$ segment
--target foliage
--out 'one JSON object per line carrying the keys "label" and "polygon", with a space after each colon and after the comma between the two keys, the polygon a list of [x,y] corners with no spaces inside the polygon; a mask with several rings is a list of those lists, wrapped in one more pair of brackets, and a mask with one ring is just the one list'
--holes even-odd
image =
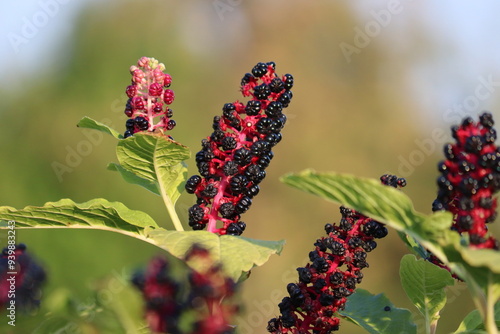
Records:
{"label": "foliage", "polygon": [[[82,203],[76,203],[68,198],[40,206],[28,206],[23,209],[0,207],[1,228],[9,228],[7,221],[15,221],[17,229],[62,228],[91,229],[105,230],[127,235],[157,246],[180,260],[184,260],[187,252],[194,245],[200,245],[209,250],[213,260],[220,263],[226,275],[236,281],[246,280],[253,267],[264,265],[272,254],[281,254],[285,241],[266,241],[200,231],[184,231],[183,224],[176,211],[175,205],[184,189],[187,176],[187,167],[185,162],[192,155],[187,147],[160,133],[137,133],[127,139],[107,125],[85,117],[79,122],[79,127],[93,129],[110,135],[118,140],[116,151],[118,163],[110,163],[107,168],[118,173],[127,182],[145,188],[163,200],[174,230],[164,229],[145,212],[129,209],[124,204],[99,198]],[[499,307],[497,302],[500,297],[500,253],[494,250],[469,248],[467,242],[449,228],[452,218],[449,213],[442,212],[426,215],[415,211],[411,200],[401,191],[381,185],[375,180],[333,173],[318,173],[310,170],[299,173],[286,175],[282,178],[283,182],[293,187],[346,206],[397,230],[406,244],[423,258],[430,252],[466,283],[478,309],[469,314],[458,327],[456,333],[497,333],[497,323],[500,319]],[[408,255],[402,258],[400,269],[401,283],[411,301],[424,317],[426,333],[435,333],[441,311],[446,303],[445,289],[455,283],[449,272],[413,255]],[[372,295],[366,291],[358,289],[349,299],[344,310],[338,312],[339,316],[343,317],[372,333],[417,333],[417,326],[410,320],[411,312],[397,307],[382,295]],[[185,263],[197,270],[200,263]],[[64,303],[69,303],[69,296],[63,296]],[[128,325],[115,324],[124,328]]]}

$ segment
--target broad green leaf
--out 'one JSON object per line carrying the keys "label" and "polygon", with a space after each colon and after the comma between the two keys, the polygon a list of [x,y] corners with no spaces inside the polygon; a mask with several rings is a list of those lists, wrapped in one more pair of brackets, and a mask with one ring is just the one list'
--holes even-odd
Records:
{"label": "broad green leaf", "polygon": [[124,168],[120,165],[115,163],[110,163],[107,168],[108,170],[115,171],[119,172],[124,180],[129,183],[139,185],[152,192],[157,195],[161,195],[160,194],[157,183],[140,177],[135,174]]}
{"label": "broad green leaf", "polygon": [[246,277],[247,273],[255,266],[260,266],[267,262],[270,256],[274,254],[281,254],[285,241],[272,241],[256,240],[242,237],[223,235],[225,236],[219,236],[213,233],[205,231],[187,231],[183,232],[173,231],[168,231],[160,228],[149,231],[148,238],[151,242],[167,251],[178,258],[183,259],[187,251],[191,248],[193,244],[198,244],[210,250],[213,259],[221,263],[226,274],[236,281]]}
{"label": "broad green leaf", "polygon": [[337,312],[342,316],[348,318],[349,320],[363,328],[370,333],[375,334],[417,334],[417,327],[411,320],[412,315],[410,311],[405,309],[397,308],[391,303],[387,297],[381,294],[373,295],[367,291],[362,289],[357,289],[355,293],[349,297],[344,310]]}
{"label": "broad green leaf", "polygon": [[446,297],[445,286],[454,286],[454,280],[448,271],[422,259],[418,260],[414,255],[407,254],[402,258],[400,266],[400,275],[402,286],[411,301],[423,315],[425,319],[428,328],[431,324],[439,319],[439,313],[446,303]]}
{"label": "broad green leaf", "polygon": [[157,183],[159,191],[163,198],[168,197],[174,205],[183,190],[181,186],[187,176],[187,167],[182,162],[190,157],[190,152],[188,148],[160,134],[137,133],[130,137],[120,141],[117,147],[117,156],[120,163],[121,167],[133,173],[139,177],[152,183]]}
{"label": "broad green leaf", "polygon": [[[474,310],[468,314],[463,320],[459,326],[455,334],[470,333],[484,333],[484,326],[483,321],[480,314],[478,310]],[[494,309],[495,319],[498,325],[500,323],[500,302],[497,302]]]}
{"label": "broad green leaf", "polygon": [[78,127],[92,129],[100,131],[111,135],[117,139],[122,139],[123,137],[119,132],[104,124],[88,117],[85,117],[81,119],[77,125]]}
{"label": "broad green leaf", "polygon": [[299,189],[319,196],[325,199],[346,205],[363,213],[369,213],[370,217],[377,220],[389,221],[392,225],[397,226],[397,230],[403,230],[425,220],[425,216],[416,212],[410,199],[400,191],[390,187],[384,186],[378,181],[371,179],[367,179],[357,178],[351,175],[345,175],[333,173],[316,173],[310,170],[307,170],[299,174],[289,174],[284,176],[281,180],[285,183]]}
{"label": "broad green leaf", "polygon": [[283,182],[301,190],[317,195],[328,200],[336,202],[356,210],[401,232],[407,234],[436,256],[455,273],[466,281],[473,295],[477,295],[478,286],[485,294],[488,289],[491,298],[500,297],[499,254],[492,251],[482,251],[470,249],[462,243],[460,235],[449,228],[452,224],[452,216],[449,212],[441,211],[428,216],[415,212],[411,201],[404,193],[393,188],[381,185],[379,181],[334,173],[317,173],[311,170],[307,170],[298,174],[289,174],[281,178]]}
{"label": "broad green leaf", "polygon": [[244,278],[253,267],[263,265],[274,254],[281,254],[285,241],[266,241],[226,235],[222,236],[205,231],[191,231],[185,232],[169,231],[159,227],[150,216],[143,212],[129,209],[119,202],[112,202],[102,199],[95,199],[84,203],[78,204],[68,199],[64,199],[57,202],[48,202],[43,207],[28,206],[20,210],[9,207],[0,207],[0,228],[7,228],[7,221],[15,221],[15,228],[87,228],[107,230],[124,234],[146,241],[163,249],[179,259],[183,260],[187,251],[195,244],[199,244],[209,250],[214,260],[221,263],[227,275],[237,281]]}
{"label": "broad green leaf", "polygon": [[336,202],[358,211],[376,220],[386,224],[414,239],[439,258],[459,275],[463,268],[450,262],[447,258],[450,256],[461,262],[461,257],[455,247],[460,247],[460,236],[449,228],[452,223],[452,216],[449,212],[441,211],[428,216],[415,212],[412,202],[403,192],[391,187],[382,185],[378,180],[359,178],[349,175],[345,175],[334,173],[317,173],[311,170],[307,170],[298,174],[289,174],[281,178],[283,182],[297,188],[316,195],[328,200]]}
{"label": "broad green leaf", "polygon": [[487,249],[475,249],[463,247],[458,249],[459,251],[465,261],[471,265],[477,267],[487,267],[494,273],[500,274],[500,252],[495,250]]}
{"label": "broad green leaf", "polygon": [[[144,212],[128,209],[124,204],[117,202],[110,202],[104,199],[94,199],[84,203],[78,204],[69,199],[63,199],[57,202],[48,202],[43,207],[32,206],[28,206],[23,209],[18,210],[14,208],[4,206],[0,208],[0,220],[7,221],[12,220],[16,222],[15,227],[18,228],[88,228],[108,230],[125,234],[141,238],[144,238],[146,229],[159,227],[154,220]],[[3,223],[0,228],[5,228],[7,224]]]}
{"label": "broad green leaf", "polygon": [[294,187],[356,210],[374,219],[390,226],[416,240],[441,259],[447,259],[437,241],[441,240],[447,244],[460,242],[458,234],[450,231],[452,217],[450,213],[442,211],[429,216],[416,212],[410,199],[402,192],[392,187],[384,186],[377,180],[361,178],[346,174],[328,173],[317,173],[311,170],[307,170],[298,174],[289,174],[282,177],[283,182]]}

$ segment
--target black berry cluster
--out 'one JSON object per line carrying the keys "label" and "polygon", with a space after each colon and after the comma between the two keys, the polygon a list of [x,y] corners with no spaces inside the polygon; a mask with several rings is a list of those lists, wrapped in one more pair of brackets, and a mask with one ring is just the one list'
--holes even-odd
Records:
{"label": "black berry cluster", "polygon": [[[139,59],[137,66],[133,66],[129,69],[132,75],[132,83],[126,88],[126,93],[129,98],[124,111],[129,118],[126,122],[126,130],[123,136],[126,138],[138,132],[148,131],[152,132],[155,131],[163,133],[174,128],[177,123],[171,119],[173,112],[168,106],[174,101],[175,96],[173,91],[169,89],[172,79],[170,75],[163,72],[166,67],[153,58],[143,57]],[[154,119],[159,119],[155,125]]]}
{"label": "black berry cluster", "polygon": [[[197,268],[203,268],[196,271],[189,271],[188,284],[183,281],[178,281],[173,278],[172,271],[166,259],[162,257],[157,257],[152,260],[145,271],[137,272],[132,279],[133,284],[141,291],[146,302],[146,319],[152,331],[160,333],[179,334],[184,333],[197,334],[201,333],[208,334],[227,334],[234,333],[234,328],[229,325],[230,321],[238,311],[236,306],[226,301],[236,293],[236,284],[223,273],[221,266],[215,263],[206,249],[195,244],[186,254],[185,262],[198,262]],[[190,319],[194,318],[190,330],[181,329],[179,319],[186,317]],[[193,316],[193,310],[197,310],[197,316]]]}
{"label": "black berry cluster", "polygon": [[13,303],[14,309],[23,309],[29,311],[39,306],[41,295],[41,288],[46,279],[46,272],[26,251],[27,248],[25,244],[11,245],[4,248],[0,257],[0,305],[5,309],[10,307]]}
{"label": "black berry cluster", "polygon": [[[335,312],[344,308],[348,297],[355,291],[356,287],[363,279],[362,269],[368,267],[367,254],[377,247],[376,239],[384,238],[388,232],[384,225],[353,210],[341,206],[340,210],[342,217],[338,225],[326,224],[325,229],[328,236],[318,239],[315,244],[315,249],[309,253],[310,262],[304,267],[297,268],[298,276],[298,282],[288,284],[287,289],[289,296],[285,297],[279,305],[281,316],[269,320],[267,328],[269,333],[289,333],[300,334],[304,333],[327,334],[338,330],[340,321]],[[383,184],[398,188],[406,186],[406,180],[392,175],[384,175],[380,178]]]}
{"label": "black berry cluster", "polygon": [[454,216],[454,222],[452,228],[461,234],[467,233],[472,247],[499,249],[499,242],[488,234],[487,224],[493,222],[497,215],[496,211],[497,203],[493,196],[500,188],[500,149],[495,145],[496,135],[493,119],[491,113],[483,113],[479,118],[479,122],[474,122],[472,118],[468,117],[464,119],[461,125],[452,127],[452,135],[455,140],[454,144],[446,144],[444,148],[445,160],[437,164],[441,175],[436,181],[439,188],[437,197],[433,204],[433,211],[444,210],[450,211]]}
{"label": "black berry cluster", "polygon": [[[243,96],[252,98],[245,104],[239,101],[224,104],[221,116],[214,117],[212,134],[202,141],[202,149],[196,155],[196,162],[200,175],[195,175],[189,178],[185,186],[187,192],[197,195],[197,203],[189,209],[189,225],[195,230],[207,229],[208,231],[221,234],[239,235],[245,230],[246,224],[240,220],[240,216],[248,210],[252,203],[252,198],[259,193],[259,184],[266,176],[265,170],[274,156],[271,149],[283,139],[281,132],[287,119],[282,110],[289,105],[292,98],[293,77],[289,74],[279,77],[275,72],[275,62],[257,63],[250,73],[245,74],[241,83],[241,89]],[[222,222],[221,226],[217,226],[217,222]]]}

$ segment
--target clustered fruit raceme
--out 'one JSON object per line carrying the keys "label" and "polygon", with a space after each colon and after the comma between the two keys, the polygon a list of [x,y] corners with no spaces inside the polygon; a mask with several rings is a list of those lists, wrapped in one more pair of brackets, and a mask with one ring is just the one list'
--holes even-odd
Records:
{"label": "clustered fruit raceme", "polygon": [[186,261],[196,261],[203,264],[204,270],[192,271],[189,276],[189,281],[191,288],[189,298],[189,305],[197,305],[201,299],[208,308],[203,317],[195,323],[192,334],[204,333],[205,334],[227,334],[234,333],[234,327],[229,324],[239,310],[237,306],[223,301],[229,299],[235,294],[237,286],[233,280],[225,275],[220,264],[214,263],[207,249],[194,244],[186,256]]}
{"label": "clustered fruit raceme", "polygon": [[[238,310],[236,306],[227,302],[223,303],[232,297],[236,291],[236,283],[224,274],[221,267],[212,260],[208,251],[202,247],[195,245],[186,253],[185,262],[195,261],[202,264],[199,271],[189,271],[189,285],[175,280],[172,276],[170,265],[164,257],[157,257],[152,260],[144,272],[137,272],[132,279],[133,284],[141,291],[146,302],[146,319],[151,330],[160,333],[179,334],[188,332],[192,334],[202,333],[207,334],[228,334],[234,332],[233,326],[228,325]],[[180,319],[186,316],[192,317],[192,310],[197,310],[197,317],[190,330],[180,328]]]}
{"label": "clustered fruit raceme", "polygon": [[493,119],[491,113],[483,113],[479,118],[479,122],[475,123],[472,118],[468,117],[464,119],[461,125],[452,127],[452,135],[457,143],[444,145],[444,152],[446,159],[437,165],[441,175],[437,180],[439,189],[437,197],[433,204],[433,211],[446,210],[451,212],[454,216],[454,222],[452,228],[461,234],[467,232],[471,246],[481,248],[499,249],[499,242],[488,234],[487,224],[495,221],[497,202],[493,196],[500,188],[500,149],[495,145],[496,135]]}
{"label": "clustered fruit raceme", "polygon": [[41,295],[41,288],[46,278],[45,270],[31,257],[26,253],[26,244],[20,244],[3,248],[0,258],[0,304],[2,308],[10,306],[13,301],[16,308],[29,311],[39,306]]}
{"label": "clustered fruit raceme", "polygon": [[[342,217],[339,225],[326,224],[325,229],[328,235],[317,240],[315,244],[315,250],[309,253],[310,262],[304,267],[297,267],[299,282],[288,284],[287,289],[289,296],[285,297],[279,305],[281,316],[269,320],[267,328],[269,333],[288,333],[299,334],[306,333],[327,334],[339,329],[339,318],[335,316],[336,312],[344,308],[348,297],[354,292],[357,284],[361,283],[363,276],[362,269],[368,267],[366,260],[367,254],[376,248],[377,244],[375,240],[386,236],[388,232],[384,225],[353,210],[341,206],[340,210]],[[405,179],[386,174],[380,178],[383,184],[397,188],[403,187],[407,184]]]}
{"label": "clustered fruit raceme", "polygon": [[[206,227],[209,232],[233,235],[241,235],[247,225],[240,220],[240,216],[249,209],[253,197],[259,193],[259,184],[266,176],[265,170],[273,157],[272,148],[282,140],[281,131],[286,123],[286,117],[282,112],[289,104],[292,98],[293,77],[289,74],[279,77],[275,72],[275,62],[264,63],[260,62],[242,78],[241,91],[243,96],[252,98],[245,104],[239,101],[225,104],[222,109],[223,115],[214,117],[213,126],[214,133],[202,142],[202,150],[197,153],[196,159],[199,175],[195,175],[188,179],[185,188],[188,193],[194,193],[197,197],[197,203],[189,209],[189,225],[195,230],[200,230]],[[218,227],[216,222],[222,222],[222,226]]]}
{"label": "clustered fruit raceme", "polygon": [[162,332],[176,334],[180,333],[178,326],[178,319],[184,306],[177,301],[180,299],[180,290],[179,285],[175,280],[170,277],[170,270],[169,263],[162,257],[155,257],[150,262],[145,272],[137,272],[132,279],[132,283],[141,291],[146,302],[146,313],[145,318],[151,330],[155,332]]}
{"label": "clustered fruit raceme", "polygon": [[131,66],[130,71],[132,75],[132,82],[126,89],[126,93],[129,98],[124,112],[129,119],[126,122],[126,130],[123,136],[126,138],[138,132],[146,131],[163,133],[174,128],[177,123],[171,119],[173,112],[169,107],[174,100],[175,95],[173,91],[169,89],[172,79],[170,75],[163,72],[165,68],[164,64],[160,63],[154,58],[143,57],[138,60],[137,66]]}

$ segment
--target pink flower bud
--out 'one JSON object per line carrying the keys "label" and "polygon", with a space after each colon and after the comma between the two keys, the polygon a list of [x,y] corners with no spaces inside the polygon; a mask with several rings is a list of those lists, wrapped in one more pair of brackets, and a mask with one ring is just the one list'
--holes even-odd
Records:
{"label": "pink flower bud", "polygon": [[169,104],[173,103],[175,96],[174,92],[170,89],[166,89],[164,92],[163,97],[164,102],[168,105],[171,105]]}
{"label": "pink flower bud", "polygon": [[149,95],[152,96],[160,96],[162,92],[162,86],[158,83],[154,83],[149,86]]}

